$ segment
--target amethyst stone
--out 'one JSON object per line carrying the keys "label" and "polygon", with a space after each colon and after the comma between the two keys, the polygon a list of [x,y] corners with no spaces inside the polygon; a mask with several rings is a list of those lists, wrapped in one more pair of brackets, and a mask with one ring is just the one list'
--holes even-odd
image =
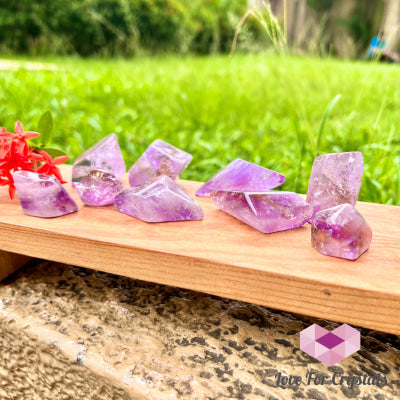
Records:
{"label": "amethyst stone", "polygon": [[113,204],[116,196],[125,189],[124,185],[110,173],[98,170],[92,170],[87,176],[83,177],[80,181],[75,184],[78,193],[83,203],[92,206],[101,206]]}
{"label": "amethyst stone", "polygon": [[125,190],[118,195],[115,200],[115,207],[121,212],[140,219],[147,222],[163,222],[174,221],[197,220],[203,219],[204,215],[200,206],[192,200],[176,182],[167,176],[163,175],[155,179],[140,186],[136,186]]}
{"label": "amethyst stone", "polygon": [[115,176],[118,179],[124,175],[126,171],[125,163],[115,134],[111,134],[86,151],[80,156],[77,159],[73,165],[72,176],[72,183],[74,184],[79,181],[93,170],[100,170],[108,172]]}
{"label": "amethyst stone", "polygon": [[322,155],[316,158],[313,164],[307,194],[307,202],[313,206],[315,212],[322,210],[341,204],[348,203],[354,206],[357,201],[360,189],[363,172],[363,155],[359,152],[346,152],[342,153],[334,153]]}
{"label": "amethyst stone", "polygon": [[315,214],[312,221],[311,236],[312,246],[322,254],[351,260],[355,260],[369,248],[372,237],[372,230],[365,220],[351,204],[342,204],[319,212]]}
{"label": "amethyst stone", "polygon": [[13,176],[19,199],[22,207],[25,214],[38,217],[57,217],[78,211],[77,205],[57,179],[51,176],[42,175],[35,172],[25,171],[15,171]]}
{"label": "amethyst stone", "polygon": [[264,233],[269,233],[291,229],[299,227],[305,224],[312,215],[312,209],[299,194],[291,192],[277,191],[269,191],[260,193],[252,192],[239,192],[217,191],[211,193],[211,199],[220,209],[256,229]]}
{"label": "amethyst stone", "polygon": [[199,196],[209,196],[212,191],[229,191],[252,192],[263,192],[281,185],[285,180],[285,176],[271,170],[238,158],[233,161],[220,171],[201,187],[195,194]]}
{"label": "amethyst stone", "polygon": [[173,179],[181,175],[183,171],[192,160],[192,155],[169,144],[161,140],[156,140],[150,145],[131,168],[128,173],[130,187],[138,186],[158,176],[165,175]]}

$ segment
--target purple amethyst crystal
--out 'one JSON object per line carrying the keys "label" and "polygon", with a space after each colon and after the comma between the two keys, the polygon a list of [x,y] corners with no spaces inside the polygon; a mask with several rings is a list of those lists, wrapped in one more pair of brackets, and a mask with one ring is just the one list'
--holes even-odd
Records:
{"label": "purple amethyst crystal", "polygon": [[220,209],[256,229],[264,233],[269,233],[296,228],[305,224],[312,215],[312,209],[299,194],[291,192],[279,191],[268,191],[260,193],[250,192],[216,191],[210,194],[212,200]]}
{"label": "purple amethyst crystal", "polygon": [[51,176],[42,175],[35,172],[25,171],[15,171],[13,176],[19,199],[22,207],[25,214],[38,217],[57,217],[78,211],[77,205],[57,179]]}
{"label": "purple amethyst crystal", "polygon": [[181,175],[183,171],[192,160],[192,155],[169,144],[161,140],[156,140],[149,146],[137,161],[130,169],[128,173],[130,187],[138,186],[158,176],[165,175],[173,179]]}
{"label": "purple amethyst crystal", "polygon": [[125,189],[124,185],[110,173],[98,170],[92,170],[87,176],[83,177],[80,181],[75,184],[78,193],[83,203],[92,206],[101,206],[113,204],[116,196]]}
{"label": "purple amethyst crystal", "polygon": [[140,219],[147,222],[163,222],[174,221],[197,220],[202,220],[204,215],[200,206],[192,200],[176,182],[167,176],[163,175],[155,179],[140,186],[136,186],[125,190],[118,195],[115,200],[115,207],[121,212]]}
{"label": "purple amethyst crystal", "polygon": [[331,208],[320,211],[314,215],[312,222],[311,233],[312,246],[321,253],[325,255],[353,260],[357,259],[362,254],[369,248],[372,237],[372,230],[365,220],[351,204],[342,204]]}
{"label": "purple amethyst crystal", "polygon": [[348,203],[354,206],[357,201],[360,189],[363,172],[363,155],[359,152],[346,152],[342,153],[334,153],[321,155],[314,160],[307,193],[307,202],[313,206],[315,213],[321,210],[327,209],[340,204]]}
{"label": "purple amethyst crystal", "polygon": [[220,171],[201,187],[195,194],[199,196],[209,196],[211,191],[229,191],[252,192],[263,192],[281,185],[285,180],[285,176],[271,170],[238,158],[233,161]]}
{"label": "purple amethyst crystal", "polygon": [[100,170],[108,172],[115,176],[118,179],[124,175],[126,171],[125,163],[115,134],[111,134],[86,151],[80,156],[77,159],[73,165],[72,176],[72,183],[74,184],[79,181],[93,170]]}

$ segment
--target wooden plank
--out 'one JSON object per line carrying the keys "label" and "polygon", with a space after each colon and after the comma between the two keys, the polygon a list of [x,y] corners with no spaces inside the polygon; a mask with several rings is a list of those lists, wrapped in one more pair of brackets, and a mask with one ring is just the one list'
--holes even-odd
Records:
{"label": "wooden plank", "polygon": [[0,281],[4,280],[7,277],[16,271],[28,262],[32,258],[27,256],[15,253],[8,252],[0,250]]}
{"label": "wooden plank", "polygon": [[[310,225],[298,229],[271,234],[263,234],[218,210],[208,198],[197,198],[205,213],[205,220],[158,224],[149,224],[117,212],[113,206],[99,208],[83,206],[73,188],[67,185],[67,189],[77,201],[80,212],[54,219],[41,219],[24,215],[18,201],[8,200],[6,190],[0,192],[0,246],[2,250],[95,269],[149,281],[181,287],[297,313],[329,319],[393,333],[400,334],[400,207],[363,203],[356,206],[371,225],[373,236],[371,247],[358,261],[349,261],[320,255],[310,244]],[[200,182],[180,181],[185,190],[193,197]],[[69,166],[63,170],[69,176]]]}

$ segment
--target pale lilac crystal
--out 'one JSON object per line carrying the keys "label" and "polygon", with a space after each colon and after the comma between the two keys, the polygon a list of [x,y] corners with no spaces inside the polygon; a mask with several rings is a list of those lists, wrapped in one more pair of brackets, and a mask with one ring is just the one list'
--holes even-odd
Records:
{"label": "pale lilac crystal", "polygon": [[312,207],[307,204],[302,196],[296,193],[281,191],[268,191],[260,193],[250,192],[216,191],[210,194],[211,199],[220,209],[256,229],[264,233],[269,233],[291,229],[299,227],[305,224],[308,219],[312,216]]}
{"label": "pale lilac crystal", "polygon": [[244,160],[237,158],[220,171],[201,187],[195,194],[199,196],[209,196],[211,191],[231,191],[254,192],[263,192],[281,185],[285,180],[285,176],[276,172]]}
{"label": "pale lilac crystal", "polygon": [[372,231],[369,225],[357,210],[351,204],[342,204],[319,212],[314,215],[312,222],[311,238],[313,247],[321,253],[327,255],[351,260],[355,260],[369,248],[372,237]]}
{"label": "pale lilac crystal", "polygon": [[35,172],[25,171],[18,171],[13,174],[14,180],[20,202],[25,214],[38,217],[57,217],[78,211],[77,205],[57,179],[51,176],[42,175]]}
{"label": "pale lilac crystal", "polygon": [[73,165],[72,174],[72,180],[73,184],[79,181],[93,170],[100,170],[108,172],[115,176],[118,179],[124,175],[126,171],[126,167],[117,138],[115,134],[111,134],[99,142],[79,156]]}
{"label": "pale lilac crystal", "polygon": [[129,183],[132,187],[140,185],[158,176],[165,175],[173,179],[181,175],[183,171],[192,160],[192,155],[169,144],[161,140],[156,140],[150,145],[136,162],[130,169],[128,173]]}
{"label": "pale lilac crystal", "polygon": [[164,175],[142,185],[133,187],[125,190],[118,195],[115,200],[115,207],[121,212],[140,219],[147,222],[162,222],[192,220],[202,220],[204,215],[200,206],[191,199],[181,187],[173,180]]}
{"label": "pale lilac crystal", "polygon": [[110,173],[98,170],[92,170],[87,176],[83,177],[80,181],[75,184],[78,193],[83,203],[92,206],[101,206],[113,204],[116,196],[125,189],[124,185]]}
{"label": "pale lilac crystal", "polygon": [[334,153],[321,155],[314,160],[307,193],[307,202],[313,206],[315,212],[322,210],[341,204],[348,203],[354,206],[357,201],[360,189],[363,172],[363,155],[359,152],[345,152],[343,153]]}

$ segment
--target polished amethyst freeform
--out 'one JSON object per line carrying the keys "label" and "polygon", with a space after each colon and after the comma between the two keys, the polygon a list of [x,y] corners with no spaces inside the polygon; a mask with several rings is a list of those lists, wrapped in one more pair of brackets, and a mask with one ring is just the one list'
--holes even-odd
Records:
{"label": "polished amethyst freeform", "polygon": [[173,179],[178,177],[192,160],[192,155],[161,140],[156,140],[150,145],[130,169],[128,173],[129,183],[131,187],[137,186],[149,181],[161,175],[165,175]]}
{"label": "polished amethyst freeform", "polygon": [[357,259],[362,254],[369,248],[372,237],[372,230],[365,220],[351,204],[342,204],[319,212],[314,215],[312,222],[311,238],[313,247],[321,253],[325,255],[353,260]]}
{"label": "polished amethyst freeform", "polygon": [[25,214],[37,217],[57,217],[78,211],[78,208],[75,202],[56,178],[28,171],[16,171],[13,175],[14,180],[20,202]]}
{"label": "polished amethyst freeform", "polygon": [[218,191],[214,191],[210,196],[212,200],[220,209],[256,229],[264,233],[269,233],[291,229],[299,227],[305,224],[308,219],[312,216],[312,207],[307,204],[302,196],[296,193],[281,191],[269,191],[261,193]]}
{"label": "polished amethyst freeform", "polygon": [[203,211],[199,205],[173,180],[167,176],[163,175],[155,179],[140,186],[136,186],[125,190],[118,195],[115,200],[115,207],[121,212],[140,219],[147,222],[163,222],[193,220],[201,220],[204,216]]}
{"label": "polished amethyst freeform", "polygon": [[315,158],[312,169],[307,194],[307,202],[313,206],[315,212],[329,208],[341,204],[348,203],[354,206],[357,201],[360,189],[363,172],[363,155],[359,152],[346,152],[342,153],[337,153],[325,154]]}
{"label": "polished amethyst freeform", "polygon": [[285,180],[285,176],[276,172],[244,160],[237,158],[220,171],[201,187],[195,194],[199,196],[209,196],[212,191],[230,191],[253,192],[263,192],[281,185]]}
{"label": "polished amethyst freeform", "polygon": [[72,183],[74,184],[79,181],[93,170],[100,170],[108,172],[115,176],[118,179],[124,175],[126,171],[126,167],[117,138],[115,134],[111,134],[102,140],[79,156],[73,165],[72,174]]}
{"label": "polished amethyst freeform", "polygon": [[113,204],[117,195],[125,189],[124,185],[110,173],[98,170],[92,170],[88,175],[84,177],[78,182],[76,182],[75,186],[81,199],[84,204],[92,206],[101,206]]}

